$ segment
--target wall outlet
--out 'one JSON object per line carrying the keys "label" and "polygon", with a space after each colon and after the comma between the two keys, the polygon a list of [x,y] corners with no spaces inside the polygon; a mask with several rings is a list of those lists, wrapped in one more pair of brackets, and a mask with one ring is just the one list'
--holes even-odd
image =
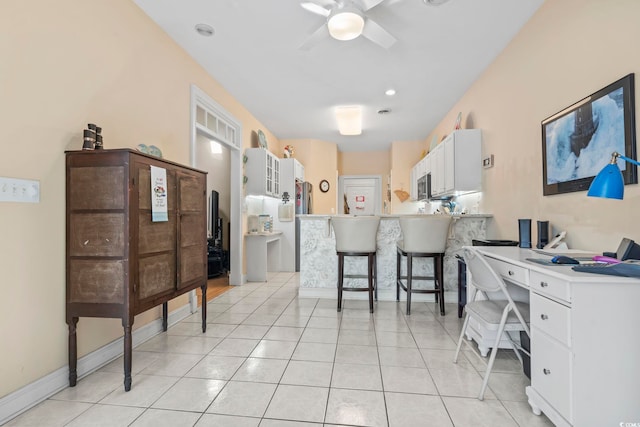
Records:
{"label": "wall outlet", "polygon": [[0,202],[11,202],[34,203],[39,203],[40,193],[40,181],[4,177],[0,177]]}
{"label": "wall outlet", "polygon": [[492,153],[491,155],[483,159],[482,162],[483,168],[490,168],[494,166],[494,156]]}

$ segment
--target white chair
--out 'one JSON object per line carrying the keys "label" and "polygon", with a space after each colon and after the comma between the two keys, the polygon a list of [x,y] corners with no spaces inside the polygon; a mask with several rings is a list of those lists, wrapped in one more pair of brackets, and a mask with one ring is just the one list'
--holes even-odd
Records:
{"label": "white chair", "polygon": [[[407,292],[407,303],[406,314],[410,315],[412,293],[435,293],[435,302],[439,302],[441,315],[445,315],[443,272],[443,264],[449,229],[452,219],[449,215],[411,215],[398,217],[402,233],[403,239],[397,242],[396,300],[399,301],[401,288]],[[427,276],[413,275],[413,258],[433,258],[433,275]],[[433,289],[417,289],[413,287],[413,282],[418,280],[425,281],[433,281],[434,285]],[[403,257],[406,257],[406,275],[401,275],[401,262]]]}
{"label": "white chair", "polygon": [[[377,234],[380,218],[376,216],[340,216],[331,218],[331,224],[334,231],[336,246],[336,252],[338,256],[338,296],[337,311],[341,312],[343,291],[369,291],[370,313],[374,312],[374,294],[377,301],[376,267]],[[344,274],[344,257],[367,257],[367,274]],[[361,279],[368,279],[368,287],[343,287],[344,278]]]}
{"label": "white chair", "polygon": [[[467,303],[465,307],[466,314],[453,362],[457,363],[459,352],[471,317],[486,329],[496,331],[496,340],[490,355],[478,399],[483,400],[485,392],[501,339],[506,337],[522,365],[522,358],[518,350],[530,354],[513,340],[509,333],[523,331],[530,337],[529,322],[529,304],[522,302],[514,301],[510,295],[502,278],[495,272],[486,259],[476,248],[467,247],[463,249],[465,260],[475,291],[471,298],[472,302]],[[477,299],[481,294],[484,299]]]}

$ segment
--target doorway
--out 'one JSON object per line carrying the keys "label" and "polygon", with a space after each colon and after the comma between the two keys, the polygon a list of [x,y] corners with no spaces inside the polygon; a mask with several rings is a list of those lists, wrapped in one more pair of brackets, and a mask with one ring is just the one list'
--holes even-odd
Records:
{"label": "doorway", "polygon": [[380,215],[382,199],[381,195],[382,179],[380,175],[346,175],[338,177],[338,213],[342,214],[359,215]]}
{"label": "doorway", "polygon": [[[242,281],[242,256],[243,246],[241,217],[242,219],[242,172],[241,139],[242,131],[241,124],[222,107],[196,86],[191,85],[191,136],[190,141],[191,165],[196,168],[199,163],[197,157],[203,140],[216,142],[224,150],[228,151],[229,172],[228,189],[230,202],[228,215],[230,219],[229,224],[225,231],[228,230],[229,260],[229,285],[240,285]],[[194,293],[191,303],[194,311],[198,303]]]}

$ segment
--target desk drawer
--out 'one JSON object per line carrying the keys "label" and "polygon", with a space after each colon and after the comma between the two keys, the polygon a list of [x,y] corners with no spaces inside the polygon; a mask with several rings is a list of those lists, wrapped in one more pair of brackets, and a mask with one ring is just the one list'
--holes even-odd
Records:
{"label": "desk drawer", "polygon": [[568,347],[571,347],[570,336],[570,320],[571,309],[557,302],[551,300],[545,297],[535,293],[531,293],[530,300],[530,322],[532,327],[536,327],[547,334],[556,339]]}
{"label": "desk drawer", "polygon": [[572,420],[571,407],[572,355],[568,349],[533,326],[531,332],[531,385],[543,398],[567,420]]}
{"label": "desk drawer", "polygon": [[494,269],[497,273],[505,279],[528,287],[528,275],[529,271],[525,268],[518,266],[502,261],[487,257],[488,262]]}
{"label": "desk drawer", "polygon": [[570,303],[571,302],[570,287],[569,282],[535,271],[531,271],[530,280],[530,287],[532,291],[538,293]]}

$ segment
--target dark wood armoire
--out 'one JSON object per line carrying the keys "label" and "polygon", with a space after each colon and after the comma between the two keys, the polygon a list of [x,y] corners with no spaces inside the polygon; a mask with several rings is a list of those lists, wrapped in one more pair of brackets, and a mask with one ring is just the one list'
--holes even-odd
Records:
{"label": "dark wood armoire", "polygon": [[[192,168],[129,149],[66,151],[66,319],[69,329],[69,386],[75,386],[77,379],[77,349],[76,328],[79,317],[98,317],[121,318],[124,331],[124,386],[126,391],[131,389],[131,377],[132,327],[135,315],[162,304],[163,308],[163,330],[167,328],[167,301],[198,287],[202,289],[203,301],[206,301],[207,270],[207,232],[206,173]],[[152,222],[151,165],[166,170],[166,201],[168,221]],[[202,306],[202,330],[206,330],[206,302]]]}

